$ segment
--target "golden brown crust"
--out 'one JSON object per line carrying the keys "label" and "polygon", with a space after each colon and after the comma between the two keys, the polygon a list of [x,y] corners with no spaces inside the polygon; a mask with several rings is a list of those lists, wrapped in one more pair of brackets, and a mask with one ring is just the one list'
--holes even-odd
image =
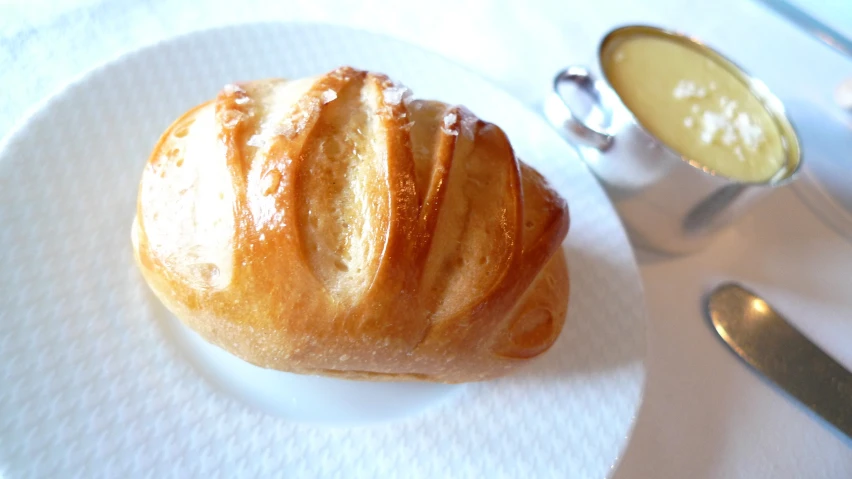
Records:
{"label": "golden brown crust", "polygon": [[170,310],[205,339],[261,367],[358,379],[460,382],[496,377],[548,349],[560,334],[567,306],[568,274],[560,245],[568,231],[568,207],[535,171],[517,160],[504,132],[461,107],[410,99],[406,91],[384,76],[343,67],[315,79],[297,81],[267,80],[226,87],[216,100],[190,110],[166,131],[154,150],[142,178],[133,237],[138,264],[152,289]]}

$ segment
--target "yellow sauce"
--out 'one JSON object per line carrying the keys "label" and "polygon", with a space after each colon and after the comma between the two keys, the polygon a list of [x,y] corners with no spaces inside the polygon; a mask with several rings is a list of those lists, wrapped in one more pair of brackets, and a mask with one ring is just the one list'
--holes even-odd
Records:
{"label": "yellow sauce", "polygon": [[680,155],[721,175],[742,181],[759,182],[769,180],[785,165],[786,157],[780,133],[771,115],[744,83],[722,65],[689,46],[668,39],[645,35],[636,35],[621,39],[616,39],[605,46],[602,56],[602,65],[606,77],[623,102],[643,127]]}

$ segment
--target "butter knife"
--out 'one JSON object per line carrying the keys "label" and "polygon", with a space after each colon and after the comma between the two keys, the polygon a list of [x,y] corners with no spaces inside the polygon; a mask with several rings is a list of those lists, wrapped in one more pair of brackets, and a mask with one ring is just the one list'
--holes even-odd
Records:
{"label": "butter knife", "polygon": [[852,440],[852,374],[806,337],[762,299],[750,291],[734,283],[725,283],[713,290],[706,300],[705,310],[716,332],[729,347],[752,367]]}

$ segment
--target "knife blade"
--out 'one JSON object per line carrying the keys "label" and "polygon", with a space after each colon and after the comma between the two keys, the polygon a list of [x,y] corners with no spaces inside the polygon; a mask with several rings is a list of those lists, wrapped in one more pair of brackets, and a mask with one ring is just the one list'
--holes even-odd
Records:
{"label": "knife blade", "polygon": [[840,431],[852,440],[852,374],[811,341],[765,301],[754,293],[734,283],[726,283],[717,287],[708,295],[705,305],[705,311],[719,337],[750,366]]}

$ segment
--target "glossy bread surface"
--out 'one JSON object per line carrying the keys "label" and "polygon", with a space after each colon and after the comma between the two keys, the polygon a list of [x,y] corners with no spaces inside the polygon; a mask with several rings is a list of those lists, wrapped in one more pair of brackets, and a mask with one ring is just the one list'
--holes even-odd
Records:
{"label": "glossy bread surface", "polygon": [[503,131],[461,107],[411,99],[409,91],[384,76],[343,67],[320,77],[294,81],[265,80],[226,86],[215,100],[198,106],[181,117],[163,134],[142,175],[133,239],[139,265],[155,293],[183,321],[209,341],[254,364],[280,370],[367,379],[416,379],[456,382],[493,378],[549,348],[560,333],[567,309],[568,275],[560,245],[568,230],[568,207],[537,172],[518,161]]}

